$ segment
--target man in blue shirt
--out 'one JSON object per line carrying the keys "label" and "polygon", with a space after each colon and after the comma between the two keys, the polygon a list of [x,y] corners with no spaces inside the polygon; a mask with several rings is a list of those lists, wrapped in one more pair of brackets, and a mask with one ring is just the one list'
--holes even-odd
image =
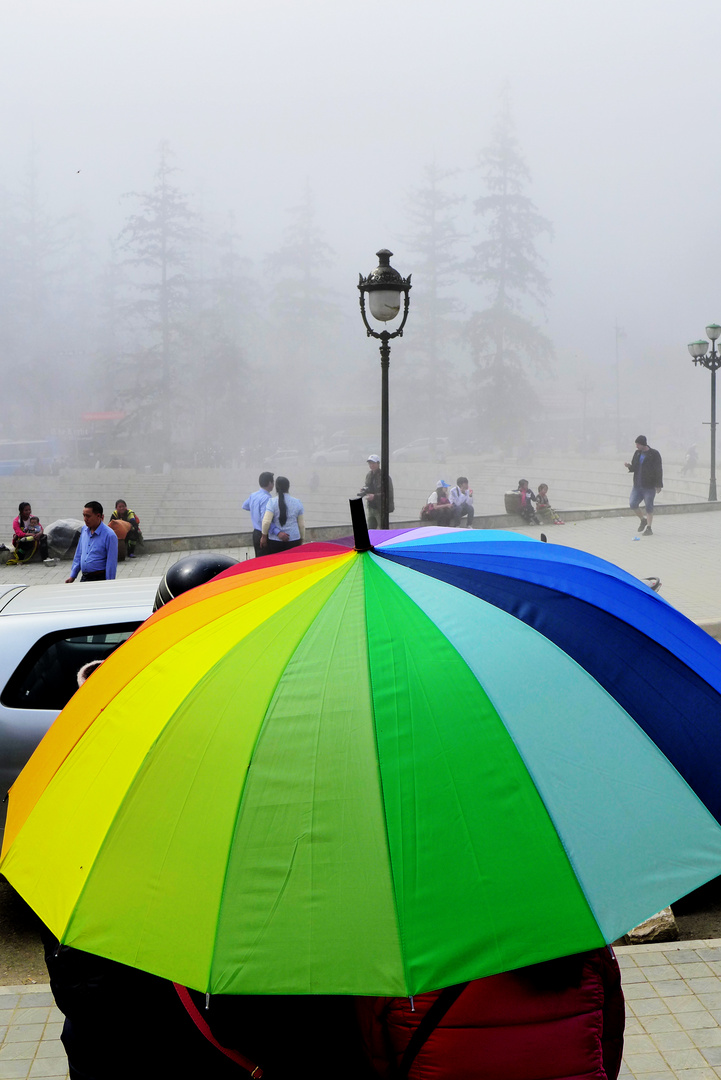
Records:
{"label": "man in blue shirt", "polygon": [[261,472],[259,479],[259,489],[250,495],[242,505],[242,509],[250,511],[253,531],[253,544],[256,558],[268,552],[261,551],[260,542],[262,534],[262,524],[266,506],[274,486],[274,475],[271,471]]}
{"label": "man in blue shirt", "polygon": [[98,501],[90,501],[84,506],[83,513],[84,523],[72,565],[71,575],[65,582],[70,583],[75,581],[79,572],[82,572],[81,582],[116,579],[118,543],[117,536],[103,521],[103,507]]}

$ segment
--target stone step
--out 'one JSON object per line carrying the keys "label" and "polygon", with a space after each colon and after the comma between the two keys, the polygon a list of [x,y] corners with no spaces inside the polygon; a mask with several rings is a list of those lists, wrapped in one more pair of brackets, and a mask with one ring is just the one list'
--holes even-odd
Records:
{"label": "stone step", "polygon": [[[249,526],[249,516],[241,510],[242,501],[257,485],[257,470],[177,470],[166,475],[138,473],[131,470],[64,470],[57,476],[0,476],[0,526],[8,537],[20,498],[29,499],[45,525],[61,517],[81,517],[83,503],[89,498],[99,498],[109,515],[117,497],[123,497],[140,516],[145,534],[175,535],[246,530]],[[444,463],[414,462],[393,463],[396,512],[393,520],[417,520],[422,506],[440,477],[453,483],[460,472],[471,477],[477,514],[504,514],[504,491],[514,488],[520,475],[527,475],[535,489],[542,479],[549,484],[551,503],[560,510],[624,506],[629,498],[630,478],[617,458],[579,458],[538,454],[528,462],[454,456]],[[305,503],[307,524],[316,528],[348,520],[348,499],[355,496],[365,476],[365,464],[312,466],[307,463],[290,468],[292,489]],[[698,470],[695,478],[680,477],[680,463],[667,470],[666,487],[659,499],[659,507],[707,501],[708,481]],[[308,490],[313,473],[317,476],[317,491]]]}

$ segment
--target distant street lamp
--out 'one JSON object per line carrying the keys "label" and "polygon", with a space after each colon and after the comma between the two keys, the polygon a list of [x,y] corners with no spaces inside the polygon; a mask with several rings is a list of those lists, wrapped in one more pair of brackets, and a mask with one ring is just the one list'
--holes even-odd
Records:
{"label": "distant street lamp", "polygon": [[[402,336],[408,315],[411,275],[404,279],[397,270],[390,266],[389,260],[393,253],[387,249],[382,249],[376,253],[380,264],[365,278],[359,274],[360,308],[367,335],[380,340],[380,349],[382,377],[381,421],[381,495],[380,528],[389,529],[389,505],[388,488],[389,466],[389,419],[388,380],[391,339]],[[387,330],[379,332],[371,328],[366,317],[365,300],[367,292],[371,316],[378,321],[385,323],[395,319],[400,313],[401,302],[400,297],[404,293],[404,309],[400,326],[392,333]]]}
{"label": "distant street lamp", "polygon": [[707,353],[708,342],[704,339],[689,343],[688,348],[695,365],[701,365],[711,371],[711,418],[710,422],[711,436],[711,464],[710,481],[708,501],[717,501],[716,468],[716,372],[721,366],[721,353],[716,350],[716,341],[721,334],[721,325],[711,324],[706,327],[706,333],[711,342],[711,350]]}

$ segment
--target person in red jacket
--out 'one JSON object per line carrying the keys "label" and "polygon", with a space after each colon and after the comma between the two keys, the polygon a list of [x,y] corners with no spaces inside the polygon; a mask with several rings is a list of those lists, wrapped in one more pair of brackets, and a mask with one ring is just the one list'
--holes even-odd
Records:
{"label": "person in red jacket", "polygon": [[394,1080],[520,1080],[616,1080],[621,1066],[625,1014],[619,967],[611,949],[600,949],[469,982],[460,986],[407,998],[356,998],[356,1007],[366,1052],[377,1075]]}

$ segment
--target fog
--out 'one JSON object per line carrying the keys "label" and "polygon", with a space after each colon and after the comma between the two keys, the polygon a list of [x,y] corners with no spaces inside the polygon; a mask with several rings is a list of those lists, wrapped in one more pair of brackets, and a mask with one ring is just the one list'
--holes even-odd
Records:
{"label": "fog", "polygon": [[[692,365],[685,345],[721,316],[716,252],[719,246],[717,88],[713,46],[721,15],[713,0],[668,5],[645,0],[477,2],[294,0],[124,1],[4,4],[0,73],[3,152],[0,174],[0,357],[3,385],[0,440],[51,439],[63,464],[205,465],[264,459],[279,447],[297,448],[301,456],[340,438],[365,447],[377,432],[380,373],[377,344],[366,338],[358,310],[357,274],[371,271],[381,246],[394,251],[393,266],[414,277],[408,326],[391,353],[392,445],[429,434],[478,452],[505,453],[523,441],[565,452],[631,447],[638,431],[677,457],[692,442],[707,454],[710,376]],[[530,173],[521,192],[554,227],[527,240],[551,289],[544,305],[520,293],[513,303],[549,340],[553,350],[540,366],[523,360],[503,414],[490,409],[467,327],[491,303],[488,283],[470,269],[474,250],[487,239],[488,217],[473,211],[488,189],[479,162],[504,114]],[[457,240],[436,293],[414,211],[431,169],[446,204],[442,217]],[[166,269],[171,281],[163,330],[157,252],[149,252],[142,219],[152,211],[162,161],[176,211]],[[438,343],[429,353],[429,320],[435,317]]]}

